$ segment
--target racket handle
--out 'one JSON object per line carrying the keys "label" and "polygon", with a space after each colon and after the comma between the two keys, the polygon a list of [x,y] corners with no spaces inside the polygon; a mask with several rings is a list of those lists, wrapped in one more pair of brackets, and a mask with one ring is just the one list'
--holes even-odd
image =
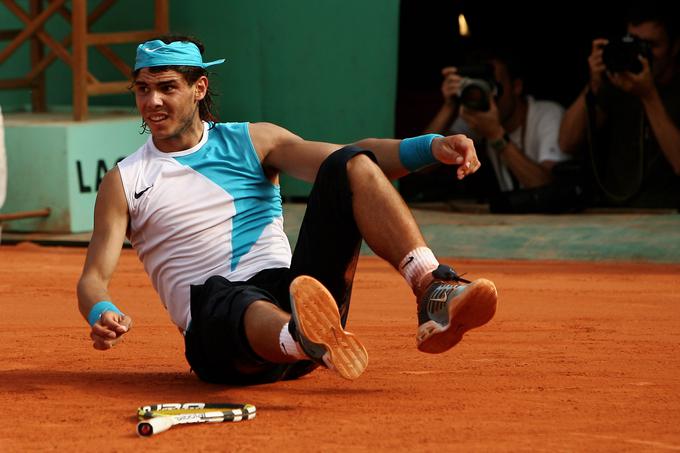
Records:
{"label": "racket handle", "polygon": [[138,435],[145,437],[151,436],[167,430],[171,428],[174,424],[173,418],[168,416],[162,416],[153,418],[143,421],[139,422],[137,426],[137,431]]}

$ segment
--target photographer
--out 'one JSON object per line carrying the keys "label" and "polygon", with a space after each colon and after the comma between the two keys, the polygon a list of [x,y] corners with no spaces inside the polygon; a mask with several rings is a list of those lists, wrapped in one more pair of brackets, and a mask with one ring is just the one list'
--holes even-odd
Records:
{"label": "photographer", "polygon": [[[479,65],[459,68],[449,67],[442,69],[444,79],[441,87],[444,103],[427,128],[427,132],[449,133],[453,131],[463,131],[478,142],[478,149],[484,149],[494,171],[498,190],[491,194],[491,210],[499,212],[535,212],[552,211],[551,201],[542,195],[542,206],[508,206],[508,200],[502,200],[515,192],[544,188],[553,181],[552,169],[556,163],[566,160],[570,157],[561,152],[557,143],[560,123],[564,109],[555,102],[539,100],[524,94],[524,84],[519,65],[513,58],[500,52],[476,57],[477,61],[484,61],[491,75],[483,76]],[[490,83],[486,93],[481,89],[485,80]],[[472,82],[473,90],[466,94]]]}
{"label": "photographer", "polygon": [[585,152],[586,160],[593,169],[594,183],[599,192],[595,203],[608,206],[620,206],[644,208],[676,208],[680,206],[680,75],[678,63],[680,42],[675,25],[670,22],[678,20],[667,5],[648,1],[629,8],[626,36],[609,40],[602,38],[594,39],[589,59],[590,81],[566,112],[561,125],[559,143],[564,151],[573,154]]}

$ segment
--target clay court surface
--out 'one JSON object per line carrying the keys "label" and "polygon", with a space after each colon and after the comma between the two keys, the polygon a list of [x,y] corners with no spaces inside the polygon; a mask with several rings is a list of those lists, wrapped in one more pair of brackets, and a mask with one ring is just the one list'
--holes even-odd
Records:
{"label": "clay court surface", "polygon": [[[0,404],[0,451],[267,451],[679,451],[680,441],[680,265],[517,261],[446,261],[473,278],[484,276],[496,281],[500,298],[498,312],[490,324],[467,334],[462,343],[447,353],[431,357],[415,350],[415,303],[398,274],[376,258],[361,257],[348,327],[363,340],[371,358],[366,373],[355,382],[345,381],[322,369],[298,381],[244,388],[224,387],[202,383],[190,372],[184,359],[182,338],[170,323],[133,251],[124,250],[110,290],[117,304],[132,316],[136,324],[121,344],[106,353],[92,349],[87,326],[76,310],[75,286],[84,258],[84,249],[21,245],[0,247]],[[139,439],[134,432],[136,406],[158,402],[225,401],[251,402],[259,412],[254,421],[229,424],[179,426],[150,439]]]}

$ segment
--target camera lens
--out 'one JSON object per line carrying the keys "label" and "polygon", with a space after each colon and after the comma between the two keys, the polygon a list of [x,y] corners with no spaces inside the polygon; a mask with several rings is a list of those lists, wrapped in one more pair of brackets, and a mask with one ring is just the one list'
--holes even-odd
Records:
{"label": "camera lens", "polygon": [[465,78],[462,83],[459,95],[461,104],[468,109],[480,111],[488,111],[490,108],[490,98],[493,88],[487,81],[480,79]]}
{"label": "camera lens", "polygon": [[461,103],[467,108],[480,111],[488,111],[490,107],[488,93],[478,86],[470,86],[461,91]]}

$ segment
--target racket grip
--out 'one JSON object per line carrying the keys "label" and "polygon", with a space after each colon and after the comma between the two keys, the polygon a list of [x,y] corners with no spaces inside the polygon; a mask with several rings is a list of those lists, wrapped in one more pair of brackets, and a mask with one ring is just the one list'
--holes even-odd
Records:
{"label": "racket grip", "polygon": [[137,424],[137,431],[138,435],[145,437],[151,436],[165,431],[169,429],[174,425],[174,421],[172,417],[166,416],[161,416],[142,421]]}

